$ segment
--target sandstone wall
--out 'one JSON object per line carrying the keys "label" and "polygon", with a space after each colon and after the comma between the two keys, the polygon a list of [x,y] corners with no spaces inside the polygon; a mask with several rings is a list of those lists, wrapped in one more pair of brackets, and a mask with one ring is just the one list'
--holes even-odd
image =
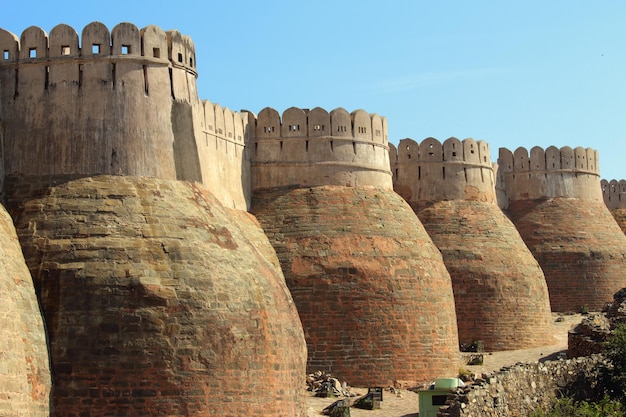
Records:
{"label": "sandstone wall", "polygon": [[392,189],[392,184],[389,163],[389,154],[386,119],[375,114],[371,115],[362,110],[355,111],[350,114],[344,109],[338,108],[329,113],[322,108],[306,109],[291,108],[284,111],[282,119],[276,110],[265,107],[254,120],[254,131],[250,121],[250,128],[254,135],[251,145],[250,155],[252,166],[252,189],[256,190],[275,187],[335,185],[350,186],[373,186],[379,188]]}
{"label": "sandstone wall", "polygon": [[394,189],[408,201],[421,201],[466,200],[489,202],[495,202],[495,179],[491,161],[489,146],[486,142],[469,139],[461,140],[454,138],[449,138],[442,143],[433,138],[428,138],[419,143],[411,139],[400,140],[397,151],[394,147],[390,153],[392,170],[394,177]]}
{"label": "sandstone wall", "polygon": [[409,202],[442,255],[452,279],[460,343],[468,345],[475,341],[482,341],[487,350],[512,350],[543,345],[550,339],[549,328],[551,317],[547,286],[542,271],[513,225],[496,204],[495,177],[490,159],[488,144],[483,141],[448,139],[442,143],[431,137],[419,143],[409,139],[400,140],[396,159],[391,161],[394,178],[394,189]]}
{"label": "sandstone wall", "polygon": [[252,209],[277,252],[286,279],[304,327],[308,350],[308,372],[322,370],[340,376],[353,386],[367,386],[422,382],[443,376],[454,376],[458,373],[459,357],[457,332],[450,278],[439,253],[410,208],[399,196],[389,191],[366,187],[325,186],[306,188],[262,190],[254,193]]}
{"label": "sandstone wall", "polygon": [[0,298],[2,306],[0,317],[0,415],[7,417],[46,417],[50,415],[50,399],[51,383],[46,333],[30,273],[26,265],[11,218],[4,208],[0,206]]}
{"label": "sandstone wall", "polygon": [[[599,164],[597,151],[587,148],[577,147],[573,149],[569,147],[558,148],[551,146],[544,151],[540,146],[531,148],[530,153],[524,147],[519,147],[513,152],[505,148],[500,148],[498,159],[499,171],[497,175],[501,175],[508,200],[513,201],[543,198],[555,198],[560,197],[585,199],[595,201],[602,200],[602,192],[599,183]],[[503,202],[505,208],[508,202]]]}
{"label": "sandstone wall", "polygon": [[601,187],[603,199],[609,210],[624,209],[626,208],[626,180],[618,180],[620,181],[614,179],[609,181],[604,178],[601,182]]}
{"label": "sandstone wall", "polygon": [[19,37],[0,28],[0,133],[4,142],[4,171],[9,175],[109,174],[137,175],[204,183],[224,205],[245,210],[249,207],[250,191],[249,161],[245,156],[248,117],[198,100],[195,46],[190,38],[175,30],[166,32],[152,25],[140,30],[130,23],[121,23],[110,31],[102,23],[94,22],[84,27],[80,38],[74,29],[66,25],[57,25],[49,34],[37,27],[29,27]]}
{"label": "sandstone wall", "polygon": [[9,176],[5,185],[8,202],[42,305],[50,341],[52,369],[55,385],[53,398],[56,415],[120,415],[219,416],[306,416],[303,395],[306,353],[302,327],[273,250],[256,222],[244,212],[224,209],[205,189],[188,183],[138,177],[106,176],[81,178]]}

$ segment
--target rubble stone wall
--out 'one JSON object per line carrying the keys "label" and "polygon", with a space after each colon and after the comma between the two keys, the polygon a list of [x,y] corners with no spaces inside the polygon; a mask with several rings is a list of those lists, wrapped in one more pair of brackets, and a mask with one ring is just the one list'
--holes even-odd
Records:
{"label": "rubble stone wall", "polygon": [[600,355],[589,357],[529,364],[518,364],[487,376],[476,383],[459,389],[449,396],[445,406],[441,407],[438,417],[472,417],[483,416],[496,417],[527,416],[537,409],[548,410],[558,395],[564,394],[585,398],[590,394],[596,384],[597,368],[604,361]]}

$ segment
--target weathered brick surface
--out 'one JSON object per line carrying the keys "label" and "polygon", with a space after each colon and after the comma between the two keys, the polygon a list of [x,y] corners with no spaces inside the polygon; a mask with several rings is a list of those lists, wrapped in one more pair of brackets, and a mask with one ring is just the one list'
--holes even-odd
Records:
{"label": "weathered brick surface", "polygon": [[626,209],[623,209],[619,208],[617,209],[611,210],[611,213],[614,218],[618,224],[622,231],[626,232]]}
{"label": "weathered brick surface", "polygon": [[[103,176],[70,181],[62,178],[7,178],[9,201],[19,235],[44,311],[51,347],[55,413],[59,416],[304,416],[306,412],[302,397],[306,352],[302,328],[271,246],[258,226],[246,213],[224,209],[207,191],[187,183],[145,178]],[[56,186],[44,187],[47,182],[58,182]]]}
{"label": "weathered brick surface", "polygon": [[614,293],[626,284],[626,237],[618,226],[603,202],[572,198],[547,198],[547,199],[511,201],[506,211],[529,248],[543,269],[550,294],[551,307],[553,311],[564,312],[579,311],[584,307],[594,310],[600,310],[606,303],[611,301]]}
{"label": "weathered brick surface", "polygon": [[487,350],[502,350],[521,349],[545,345],[550,338],[550,326],[551,316],[548,292],[543,272],[511,222],[495,204],[475,201],[453,200],[413,206],[428,233],[442,253],[445,264],[452,278],[460,342],[465,343],[481,340]]}
{"label": "weathered brick surface", "polygon": [[51,382],[47,347],[43,321],[35,293],[31,276],[24,259],[11,218],[2,206],[0,206],[0,303],[2,307],[0,311],[0,415],[4,417],[44,417],[50,414],[49,403]]}
{"label": "weathered brick surface", "polygon": [[395,193],[370,188],[326,186],[300,189],[279,189],[258,191],[254,194],[252,211],[259,220],[276,251],[303,324],[309,354],[307,367],[309,371],[324,370],[340,376],[353,385],[375,385],[390,384],[396,381],[429,381],[436,377],[457,375],[459,362],[458,341],[451,283],[440,254],[408,205]]}

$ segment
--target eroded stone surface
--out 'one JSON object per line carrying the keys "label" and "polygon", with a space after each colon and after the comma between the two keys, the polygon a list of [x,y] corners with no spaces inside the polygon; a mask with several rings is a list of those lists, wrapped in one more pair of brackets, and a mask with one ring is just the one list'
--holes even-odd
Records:
{"label": "eroded stone surface", "polygon": [[51,179],[35,178],[11,179],[9,196],[19,235],[41,299],[51,343],[52,367],[55,383],[54,404],[57,415],[158,415],[179,416],[306,415],[302,395],[306,353],[302,328],[273,251],[257,224],[246,213],[224,209],[207,191],[187,183],[146,178],[104,176],[66,181],[57,177],[58,186],[44,187]]}
{"label": "eroded stone surface", "polygon": [[42,318],[30,274],[23,257],[12,221],[4,207],[0,206],[0,303],[3,307],[0,311],[0,415],[8,417],[28,416],[33,417],[45,417],[50,415],[49,403],[51,386],[51,381],[45,332]]}

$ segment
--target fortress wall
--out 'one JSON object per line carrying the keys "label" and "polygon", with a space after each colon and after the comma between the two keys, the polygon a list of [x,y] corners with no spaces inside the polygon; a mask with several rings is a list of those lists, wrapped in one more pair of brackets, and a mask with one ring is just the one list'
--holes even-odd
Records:
{"label": "fortress wall", "polygon": [[247,112],[237,113],[206,100],[201,102],[201,112],[200,131],[197,135],[196,145],[202,170],[202,176],[201,181],[207,188],[211,189],[214,194],[225,206],[245,210],[250,207],[250,164],[247,145],[249,132],[248,120],[255,116]]}
{"label": "fortress wall", "polygon": [[598,152],[589,148],[577,147],[573,149],[569,147],[558,148],[551,146],[544,151],[541,147],[533,147],[529,153],[525,148],[521,147],[512,152],[505,148],[500,148],[498,162],[508,201],[517,200],[560,197],[577,198],[598,201],[602,198],[599,180]]}
{"label": "fortress wall", "polygon": [[549,297],[544,275],[514,226],[496,204],[495,176],[490,158],[489,145],[484,141],[448,139],[442,143],[431,137],[419,143],[407,138],[400,141],[396,157],[391,159],[394,175],[394,189],[408,201],[436,246],[441,252],[452,281],[460,343],[468,345],[480,339],[487,350],[507,350],[541,346],[549,335],[550,311]]}
{"label": "fortress wall", "polygon": [[601,179],[601,187],[603,199],[605,203],[609,210],[624,209],[626,208],[626,180],[618,180],[620,181],[614,179],[609,181],[605,179]]}
{"label": "fortress wall", "polygon": [[506,149],[500,149],[499,166],[506,193],[505,210],[544,272],[550,295],[552,311],[564,312],[579,311],[583,308],[598,310],[611,301],[614,293],[626,285],[623,272],[626,267],[626,237],[617,224],[603,200],[602,189],[599,179],[597,150],[565,147],[558,149],[552,146],[544,150],[535,146],[529,154],[524,148],[519,148],[513,153]]}
{"label": "fortress wall", "polygon": [[371,115],[362,110],[353,111],[350,115],[345,109],[338,108],[329,113],[320,107],[312,110],[293,108],[287,109],[281,117],[275,109],[265,108],[256,117],[254,125],[250,122],[250,130],[253,134],[250,154],[252,170],[252,190],[289,186],[339,185],[350,186],[371,186],[387,189],[392,189],[387,132],[387,120],[375,114]]}
{"label": "fortress wall", "polygon": [[[187,102],[198,95],[195,88],[195,56],[191,41],[174,31],[167,34],[153,25],[141,30],[129,23],[120,23],[111,32],[99,22],[93,22],[83,29],[80,43],[77,33],[67,25],[60,25],[52,29],[49,37],[41,28],[31,27],[25,30],[18,41],[16,36],[0,29],[0,50],[4,52],[0,64],[1,98],[3,108],[6,174],[51,175],[66,173],[77,174],[104,173],[176,178],[173,141],[176,134],[172,126],[172,96],[176,95]],[[177,60],[181,54],[183,62],[170,63],[172,52]]]}
{"label": "fortress wall", "polygon": [[452,200],[456,199],[489,202],[495,201],[495,194],[494,190],[495,178],[491,163],[489,146],[486,142],[467,139],[461,141],[456,138],[450,138],[442,143],[433,138],[428,138],[419,143],[411,139],[401,139],[397,149],[397,156],[393,157],[394,185],[395,189],[409,202],[418,202]]}

